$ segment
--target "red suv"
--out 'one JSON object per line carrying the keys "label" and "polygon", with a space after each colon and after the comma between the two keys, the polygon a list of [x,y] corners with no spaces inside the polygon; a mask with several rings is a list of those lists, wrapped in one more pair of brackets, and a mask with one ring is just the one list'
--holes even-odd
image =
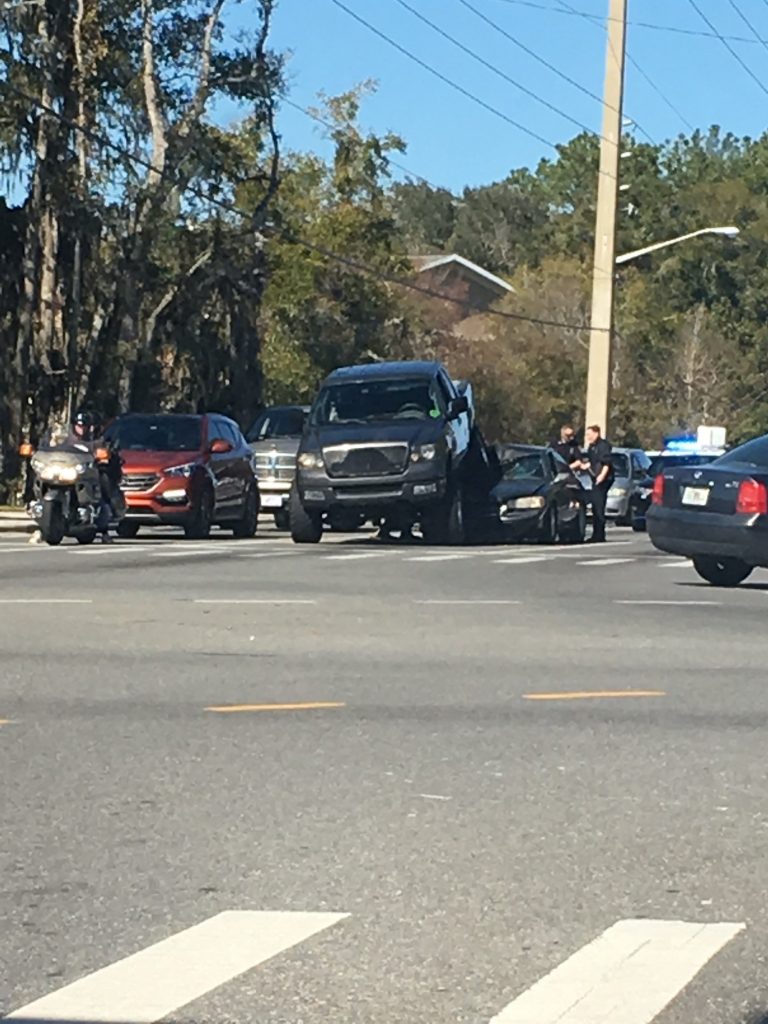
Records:
{"label": "red suv", "polygon": [[114,421],[106,432],[106,438],[116,443],[123,461],[123,489],[128,511],[117,532],[123,537],[135,537],[142,525],[181,526],[189,539],[206,539],[213,524],[232,529],[235,537],[248,538],[255,535],[260,509],[258,486],[252,467],[252,452],[234,421],[220,415],[127,414]]}

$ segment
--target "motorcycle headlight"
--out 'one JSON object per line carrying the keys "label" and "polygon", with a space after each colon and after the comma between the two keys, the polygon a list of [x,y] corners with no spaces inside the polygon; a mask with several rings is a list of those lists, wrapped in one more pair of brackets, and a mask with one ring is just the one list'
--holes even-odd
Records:
{"label": "motorcycle headlight", "polygon": [[437,448],[435,444],[425,444],[420,446],[415,447],[411,453],[411,461],[415,463],[422,461],[432,461],[435,459],[437,452]]}
{"label": "motorcycle headlight", "polygon": [[196,463],[193,462],[168,468],[164,472],[164,476],[189,478],[196,467]]}
{"label": "motorcycle headlight", "polygon": [[318,469],[323,467],[323,461],[321,456],[319,453],[311,452],[303,452],[298,457],[298,465],[304,469]]}

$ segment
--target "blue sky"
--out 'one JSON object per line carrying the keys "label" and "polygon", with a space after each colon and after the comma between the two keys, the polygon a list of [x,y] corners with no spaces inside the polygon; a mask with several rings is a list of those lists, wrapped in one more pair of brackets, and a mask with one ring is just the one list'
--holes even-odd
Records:
{"label": "blue sky", "polygon": [[[512,167],[531,166],[555,151],[455,92],[359,24],[328,0],[280,0],[272,40],[274,48],[289,52],[289,98],[304,106],[316,104],[316,92],[338,93],[369,77],[379,80],[379,91],[364,104],[363,125],[377,131],[396,130],[409,144],[401,163],[435,183],[455,190],[503,178]],[[714,123],[738,135],[758,135],[765,129],[768,106],[768,43],[735,42],[731,44],[766,88],[764,93],[718,39],[656,30],[637,24],[643,22],[709,33],[709,29],[688,0],[629,0],[628,53],[679,112],[674,112],[631,63],[627,69],[626,111],[658,142],[687,130],[685,121],[703,129]],[[461,52],[393,0],[343,0],[356,12],[457,83],[552,143],[565,142],[580,130],[576,125],[536,102]],[[557,12],[561,0],[470,0],[509,33],[592,92],[602,93],[607,0],[568,0],[568,5],[598,20]],[[578,122],[599,130],[600,105],[547,70],[455,0],[408,0],[411,6]],[[317,125],[297,111],[284,106],[279,123],[285,148],[328,152]],[[751,32],[727,0],[694,0],[722,34],[748,38]],[[764,40],[768,40],[768,0],[734,0]],[[232,17],[243,18],[247,4],[234,8]]]}

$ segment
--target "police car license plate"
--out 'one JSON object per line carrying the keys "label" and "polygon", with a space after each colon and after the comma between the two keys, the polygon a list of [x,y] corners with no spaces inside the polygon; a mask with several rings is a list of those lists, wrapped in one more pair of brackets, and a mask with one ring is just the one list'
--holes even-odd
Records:
{"label": "police car license plate", "polygon": [[682,503],[688,505],[702,507],[707,505],[709,496],[709,488],[684,487],[682,497]]}
{"label": "police car license plate", "polygon": [[263,508],[281,508],[283,504],[283,499],[282,495],[276,494],[263,494],[261,497],[261,504]]}

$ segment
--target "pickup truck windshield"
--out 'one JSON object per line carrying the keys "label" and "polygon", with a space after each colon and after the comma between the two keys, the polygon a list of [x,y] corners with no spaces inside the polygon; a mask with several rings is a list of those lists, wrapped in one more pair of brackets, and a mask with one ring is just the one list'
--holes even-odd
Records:
{"label": "pickup truck windshield", "polygon": [[395,378],[370,381],[354,381],[330,384],[319,395],[312,414],[313,425],[318,426],[340,423],[356,423],[374,421],[407,420],[424,420],[441,417],[443,412],[432,389],[430,380],[422,378]]}

